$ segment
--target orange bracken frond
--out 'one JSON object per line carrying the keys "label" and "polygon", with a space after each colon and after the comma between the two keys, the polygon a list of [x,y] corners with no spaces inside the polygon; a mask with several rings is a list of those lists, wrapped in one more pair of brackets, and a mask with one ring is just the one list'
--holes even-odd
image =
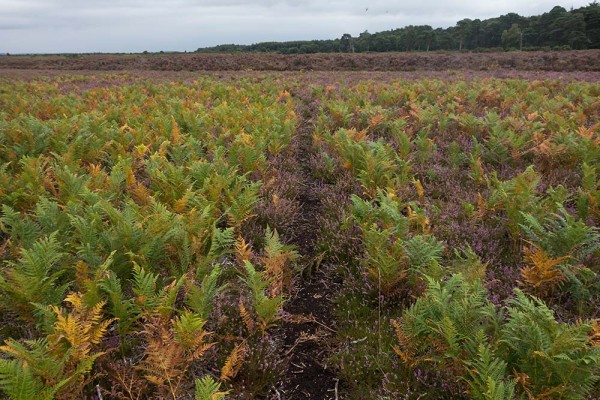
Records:
{"label": "orange bracken frond", "polygon": [[423,203],[424,199],[424,189],[422,184],[420,180],[416,179],[412,181],[414,185],[417,193],[419,202],[422,203]]}
{"label": "orange bracken frond", "polygon": [[246,309],[241,299],[240,299],[239,303],[239,307],[240,315],[248,331],[251,333],[253,332],[255,327],[255,323],[254,320],[250,314]]}
{"label": "orange bracken frond", "polygon": [[172,116],[171,115],[172,123],[172,130],[171,135],[173,143],[178,143],[180,139],[181,135],[181,133],[178,125],[174,117]]}
{"label": "orange bracken frond", "polygon": [[227,358],[225,364],[221,370],[220,379],[222,381],[226,381],[234,378],[242,367],[245,355],[248,349],[246,342],[244,341],[234,346],[233,350],[231,352]]}
{"label": "orange bracken frond", "polygon": [[590,333],[590,340],[592,344],[593,347],[600,347],[600,320],[597,319],[592,322],[592,329]]}
{"label": "orange bracken frond", "polygon": [[245,261],[249,261],[252,257],[252,249],[250,245],[240,236],[236,241],[235,245],[236,257],[240,265],[243,265]]}
{"label": "orange bracken frond", "polygon": [[369,120],[369,126],[371,129],[375,129],[383,122],[384,118],[384,116],[380,114],[379,114],[372,116]]}
{"label": "orange bracken frond", "polygon": [[527,265],[521,269],[521,275],[526,285],[543,295],[547,294],[566,281],[566,276],[557,266],[570,257],[568,256],[553,258],[544,250],[533,243],[530,247],[524,247],[524,260]]}

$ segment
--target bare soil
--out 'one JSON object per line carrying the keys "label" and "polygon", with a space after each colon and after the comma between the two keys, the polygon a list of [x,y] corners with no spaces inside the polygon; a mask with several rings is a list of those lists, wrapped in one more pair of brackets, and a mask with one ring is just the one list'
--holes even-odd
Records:
{"label": "bare soil", "polygon": [[321,211],[320,187],[312,173],[308,157],[312,154],[312,137],[317,110],[308,97],[301,98],[296,111],[300,121],[293,144],[293,149],[304,189],[299,198],[302,213],[295,227],[294,242],[303,258],[304,272],[297,283],[298,290],[284,307],[287,317],[279,332],[283,340],[283,355],[287,360],[287,369],[283,376],[276,394],[276,400],[293,399],[314,399],[325,400],[338,398],[338,381],[335,371],[327,367],[325,362],[330,353],[335,331],[335,323],[332,313],[332,298],[335,293],[335,284],[332,280],[332,275],[319,267],[315,247],[319,234],[318,223]]}

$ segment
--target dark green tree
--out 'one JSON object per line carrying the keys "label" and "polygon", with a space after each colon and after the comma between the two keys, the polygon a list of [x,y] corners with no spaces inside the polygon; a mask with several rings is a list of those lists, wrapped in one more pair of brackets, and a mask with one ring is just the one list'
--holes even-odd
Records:
{"label": "dark green tree", "polygon": [[346,52],[344,53],[354,52],[353,38],[352,38],[351,34],[347,33],[344,33],[340,39],[340,52]]}
{"label": "dark green tree", "polygon": [[501,39],[502,39],[502,44],[505,49],[516,48],[522,49],[522,42],[523,34],[518,24],[514,23],[510,29],[503,31]]}
{"label": "dark green tree", "polygon": [[458,41],[459,45],[458,51],[462,50],[466,40],[471,33],[473,22],[471,19],[464,19],[459,21],[458,21],[454,30],[454,34]]}

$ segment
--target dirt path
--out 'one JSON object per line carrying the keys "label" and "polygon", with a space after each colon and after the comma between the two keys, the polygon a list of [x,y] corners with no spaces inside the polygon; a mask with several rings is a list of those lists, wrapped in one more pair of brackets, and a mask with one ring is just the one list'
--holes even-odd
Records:
{"label": "dirt path", "polygon": [[306,270],[297,283],[297,291],[284,307],[287,317],[281,329],[284,343],[283,355],[289,359],[288,366],[274,398],[283,400],[292,399],[336,399],[338,384],[335,372],[323,364],[328,355],[335,332],[335,324],[331,310],[334,287],[329,275],[321,269],[316,267],[315,247],[318,239],[321,202],[319,194],[320,186],[313,176],[309,161],[312,150],[312,137],[317,110],[309,95],[298,98],[299,103],[297,111],[300,121],[294,144],[295,156],[301,174],[304,190],[300,198],[302,215],[295,227],[295,244],[302,256]]}

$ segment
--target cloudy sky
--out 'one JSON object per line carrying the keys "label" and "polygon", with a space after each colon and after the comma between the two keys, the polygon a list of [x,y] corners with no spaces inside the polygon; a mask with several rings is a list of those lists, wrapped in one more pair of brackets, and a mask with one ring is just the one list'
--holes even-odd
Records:
{"label": "cloudy sky", "polygon": [[107,52],[131,52],[168,50],[189,51],[202,47],[225,43],[249,44],[262,41],[274,41],[336,38],[347,32],[355,36],[366,30],[374,32],[410,25],[428,24],[435,28],[450,26],[462,18],[483,19],[513,12],[527,16],[549,11],[555,4],[567,8],[587,5],[591,0],[405,0],[257,0],[253,1],[235,0],[0,0],[0,53]]}

